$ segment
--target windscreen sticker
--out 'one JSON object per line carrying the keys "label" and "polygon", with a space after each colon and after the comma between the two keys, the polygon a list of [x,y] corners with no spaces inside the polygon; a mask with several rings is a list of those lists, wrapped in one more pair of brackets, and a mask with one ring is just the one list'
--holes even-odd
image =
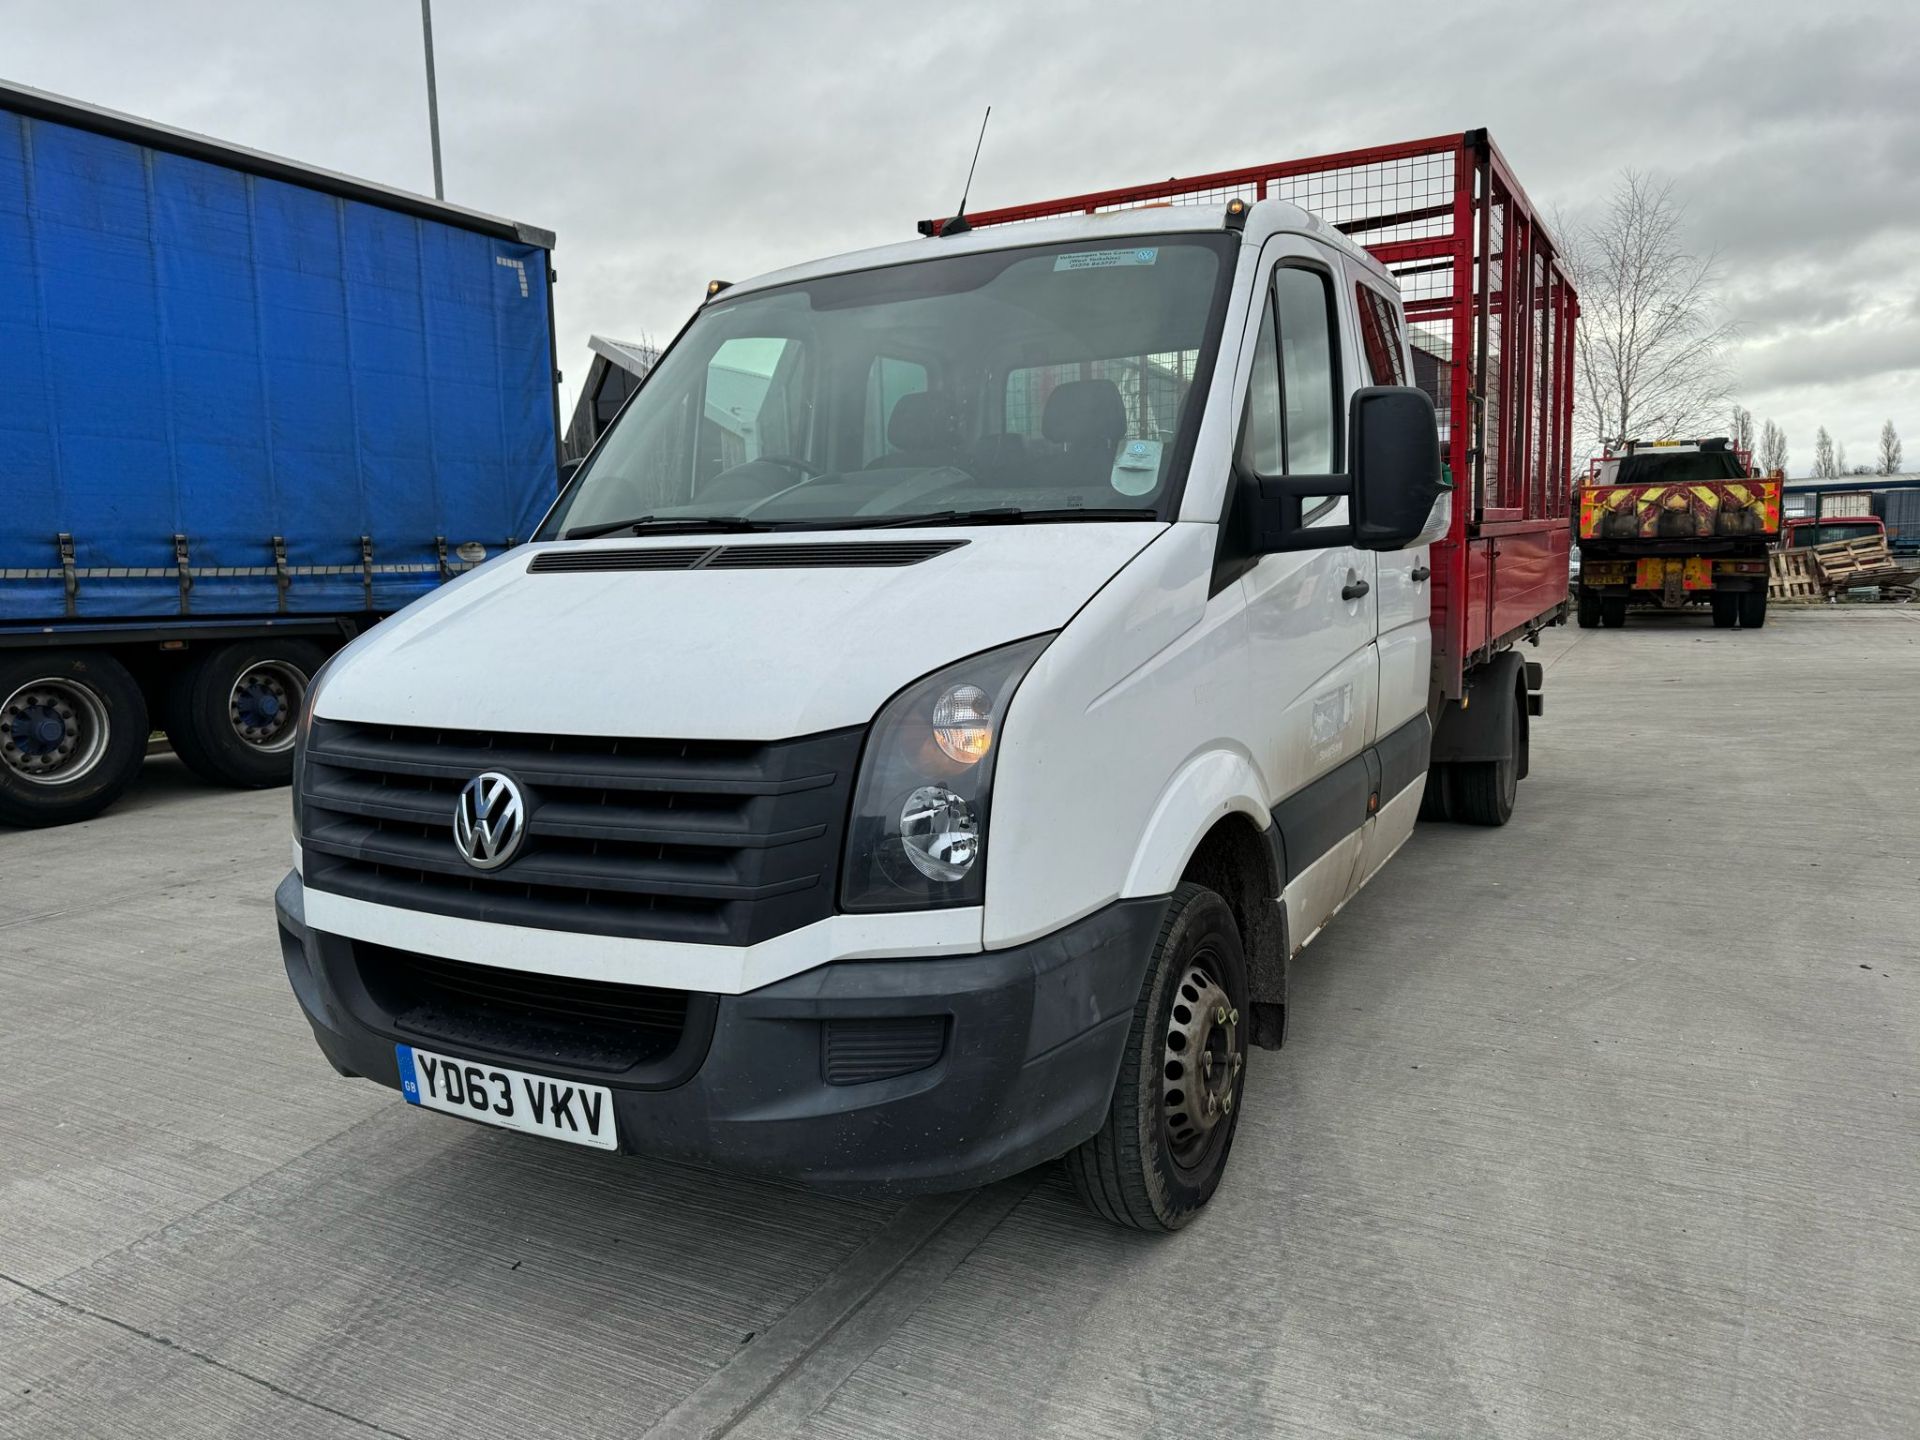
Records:
{"label": "windscreen sticker", "polygon": [[1113,489],[1120,494],[1136,496],[1151,492],[1159,482],[1160,462],[1163,442],[1159,440],[1133,439],[1124,442],[1112,468],[1110,482]]}
{"label": "windscreen sticker", "polygon": [[1054,267],[1055,272],[1152,265],[1157,262],[1158,247],[1137,247],[1133,248],[1070,253],[1057,256]]}

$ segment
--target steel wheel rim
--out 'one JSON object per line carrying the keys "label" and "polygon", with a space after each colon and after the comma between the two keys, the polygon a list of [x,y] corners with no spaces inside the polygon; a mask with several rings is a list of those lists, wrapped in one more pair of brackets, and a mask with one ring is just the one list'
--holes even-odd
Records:
{"label": "steel wheel rim", "polygon": [[1227,1130],[1244,1062],[1240,1016],[1222,984],[1214,977],[1210,954],[1204,951],[1189,964],[1176,984],[1163,1041],[1161,1071],[1161,1118],[1170,1156],[1183,1169],[1191,1170],[1202,1164]]}
{"label": "steel wheel rim", "polygon": [[308,676],[296,666],[278,659],[254,663],[242,671],[229,691],[228,720],[235,737],[251,749],[264,753],[277,753],[290,749],[295,741],[296,721],[308,684]]}
{"label": "steel wheel rim", "polygon": [[50,787],[76,783],[97,768],[104,757],[109,737],[108,709],[99,694],[87,684],[65,677],[45,677],[27,681],[0,702],[0,760],[11,774],[31,784]]}

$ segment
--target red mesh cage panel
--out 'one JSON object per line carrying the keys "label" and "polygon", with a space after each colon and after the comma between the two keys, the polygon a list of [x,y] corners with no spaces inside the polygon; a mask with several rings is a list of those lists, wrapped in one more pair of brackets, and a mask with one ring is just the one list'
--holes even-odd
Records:
{"label": "red mesh cage panel", "polygon": [[1229,200],[1285,199],[1321,217],[1380,260],[1400,286],[1415,363],[1411,379],[1434,397],[1444,455],[1456,485],[1453,532],[1434,549],[1435,662],[1445,694],[1458,696],[1465,666],[1557,614],[1566,602],[1567,517],[1571,488],[1572,335],[1579,303],[1554,243],[1485,131],[1161,181],[979,212],[966,217],[973,227],[1170,204],[1226,205]]}

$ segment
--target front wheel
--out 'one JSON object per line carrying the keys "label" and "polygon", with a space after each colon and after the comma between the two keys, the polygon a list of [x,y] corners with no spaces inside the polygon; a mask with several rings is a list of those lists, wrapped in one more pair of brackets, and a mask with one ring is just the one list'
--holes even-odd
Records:
{"label": "front wheel", "polygon": [[1080,1198],[1093,1212],[1118,1225],[1150,1231],[1174,1231],[1187,1224],[1215,1192],[1225,1170],[1238,1117],[1251,1019],[1243,945],[1233,914],[1218,893],[1185,882],[1174,891],[1135,1010],[1108,1114],[1099,1132],[1064,1157],[1068,1173]]}

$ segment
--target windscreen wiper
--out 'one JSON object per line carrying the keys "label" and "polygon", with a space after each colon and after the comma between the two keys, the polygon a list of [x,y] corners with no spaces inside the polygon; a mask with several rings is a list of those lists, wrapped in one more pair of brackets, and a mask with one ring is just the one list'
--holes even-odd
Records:
{"label": "windscreen wiper", "polygon": [[567,540],[590,539],[618,533],[729,532],[765,532],[779,528],[776,523],[739,516],[668,516],[648,515],[632,519],[579,526],[565,531],[562,538]]}
{"label": "windscreen wiper", "polygon": [[1149,520],[1158,518],[1158,512],[1151,508],[1135,507],[1075,507],[1029,508],[1007,506],[965,510],[956,509],[875,521],[869,528],[901,528],[943,525],[988,524],[1006,524],[1030,521],[1080,520]]}

